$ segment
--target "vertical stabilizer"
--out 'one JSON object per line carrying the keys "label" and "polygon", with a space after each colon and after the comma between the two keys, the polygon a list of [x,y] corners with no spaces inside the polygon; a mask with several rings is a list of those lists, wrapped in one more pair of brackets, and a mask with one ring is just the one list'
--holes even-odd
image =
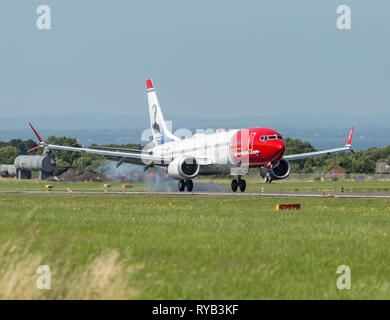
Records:
{"label": "vertical stabilizer", "polygon": [[171,133],[168,129],[163,117],[162,111],[156,95],[152,80],[149,79],[146,81],[147,85],[147,93],[149,109],[150,119],[151,128],[153,137],[153,142],[155,146],[158,145],[173,141],[180,140],[180,139]]}

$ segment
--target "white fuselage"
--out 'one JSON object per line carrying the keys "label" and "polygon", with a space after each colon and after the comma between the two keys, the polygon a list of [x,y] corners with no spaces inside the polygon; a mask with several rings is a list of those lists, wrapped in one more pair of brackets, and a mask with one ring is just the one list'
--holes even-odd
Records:
{"label": "white fuselage", "polygon": [[231,139],[238,130],[231,130],[209,134],[196,134],[189,138],[181,140],[169,142],[161,145],[155,146],[152,150],[154,156],[160,156],[164,158],[169,158],[174,159],[178,157],[194,157],[198,159],[207,159],[207,165],[203,165],[199,173],[204,175],[229,173],[232,167],[237,165],[232,157],[230,145]]}

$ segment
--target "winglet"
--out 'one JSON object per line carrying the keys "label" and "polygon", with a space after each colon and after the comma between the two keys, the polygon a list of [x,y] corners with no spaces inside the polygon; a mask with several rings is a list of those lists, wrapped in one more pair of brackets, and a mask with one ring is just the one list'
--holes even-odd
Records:
{"label": "winglet", "polygon": [[346,145],[347,147],[351,147],[351,142],[354,128],[353,125],[350,131],[348,139]]}
{"label": "winglet", "polygon": [[43,141],[39,135],[30,122],[29,123],[29,124],[31,128],[37,137],[40,143],[43,143]]}
{"label": "winglet", "polygon": [[37,149],[41,148],[41,146],[39,145],[35,147],[28,150],[27,153],[28,153]]}
{"label": "winglet", "polygon": [[154,88],[153,84],[152,79],[148,79],[146,82],[147,86],[147,90],[151,89],[155,89]]}

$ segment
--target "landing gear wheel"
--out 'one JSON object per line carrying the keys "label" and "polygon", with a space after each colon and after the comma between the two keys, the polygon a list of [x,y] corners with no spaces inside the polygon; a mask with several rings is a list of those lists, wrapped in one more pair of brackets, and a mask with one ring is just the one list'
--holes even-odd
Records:
{"label": "landing gear wheel", "polygon": [[193,190],[193,181],[191,180],[186,180],[185,185],[186,183],[187,191],[190,192]]}
{"label": "landing gear wheel", "polygon": [[231,183],[231,188],[233,192],[236,192],[238,188],[238,181],[235,179],[233,179]]}
{"label": "landing gear wheel", "polygon": [[270,174],[268,172],[264,179],[264,182],[267,183],[271,183],[272,182],[272,178]]}
{"label": "landing gear wheel", "polygon": [[246,188],[246,181],[244,180],[239,180],[238,183],[239,187],[241,192],[244,192]]}
{"label": "landing gear wheel", "polygon": [[185,188],[186,185],[184,180],[179,180],[178,185],[179,191],[182,192],[186,189]]}

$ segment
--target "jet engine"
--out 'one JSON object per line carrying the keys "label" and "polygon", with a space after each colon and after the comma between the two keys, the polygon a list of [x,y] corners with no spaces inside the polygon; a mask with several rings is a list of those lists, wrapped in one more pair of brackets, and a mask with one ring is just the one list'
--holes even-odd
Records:
{"label": "jet engine", "polygon": [[262,167],[260,169],[260,174],[262,178],[270,177],[269,181],[273,180],[284,179],[288,177],[290,173],[290,164],[288,160],[282,158],[278,163],[274,165],[270,168],[266,168]]}
{"label": "jet engine", "polygon": [[174,178],[179,180],[184,179],[190,179],[194,178],[198,174],[200,167],[195,158],[191,157],[179,157],[175,159],[168,165],[167,172],[170,176]]}

